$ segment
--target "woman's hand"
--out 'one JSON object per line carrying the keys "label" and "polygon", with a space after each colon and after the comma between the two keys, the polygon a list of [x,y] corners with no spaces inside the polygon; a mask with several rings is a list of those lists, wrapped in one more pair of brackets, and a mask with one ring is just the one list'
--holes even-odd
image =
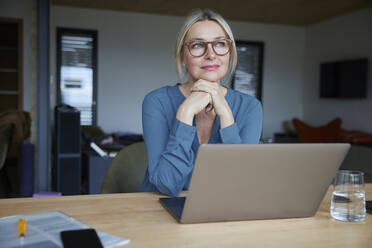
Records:
{"label": "woman's hand", "polygon": [[207,105],[211,103],[212,99],[210,94],[205,92],[199,91],[194,91],[196,92],[191,92],[191,93],[180,106],[177,112],[176,118],[180,121],[187,124],[192,125],[193,120],[194,116],[204,109],[205,109]]}
{"label": "woman's hand", "polygon": [[231,125],[235,122],[230,108],[225,98],[225,91],[224,89],[219,83],[211,82],[200,79],[200,80],[196,81],[194,85],[191,89],[192,93],[200,92],[204,92],[209,94],[211,97],[211,103],[215,112],[220,118],[221,124],[221,128],[223,128]]}

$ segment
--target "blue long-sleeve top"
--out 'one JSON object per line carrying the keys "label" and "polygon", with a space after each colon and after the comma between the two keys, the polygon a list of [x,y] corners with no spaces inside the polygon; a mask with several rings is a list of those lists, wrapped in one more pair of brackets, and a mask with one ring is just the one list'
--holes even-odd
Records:
{"label": "blue long-sleeve top", "polygon": [[[142,117],[144,138],[147,150],[148,158],[148,167],[141,188],[142,191],[153,192],[161,192],[168,195],[176,196],[184,189],[188,189],[197,152],[200,145],[197,135],[197,131],[195,123],[195,117],[192,126],[184,123],[176,119],[176,114],[179,107],[185,99],[177,85],[172,86],[166,86],[150,92],[144,99],[142,109]],[[235,123],[227,127],[221,129],[219,117],[216,117],[212,133],[208,143],[244,144],[257,144],[261,135],[262,125],[262,110],[261,103],[255,98],[248,95],[228,88],[225,98],[234,116]]]}

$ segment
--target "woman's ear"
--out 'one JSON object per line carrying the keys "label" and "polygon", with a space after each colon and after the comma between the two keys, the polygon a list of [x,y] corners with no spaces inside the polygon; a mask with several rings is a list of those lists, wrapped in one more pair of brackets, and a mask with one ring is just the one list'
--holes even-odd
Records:
{"label": "woman's ear", "polygon": [[184,56],[185,55],[181,54],[181,66],[184,67],[185,67],[185,63]]}
{"label": "woman's ear", "polygon": [[186,58],[185,53],[185,49],[182,49],[181,54],[180,52],[181,57],[180,55],[180,60],[182,67],[186,67],[186,61],[185,56]]}

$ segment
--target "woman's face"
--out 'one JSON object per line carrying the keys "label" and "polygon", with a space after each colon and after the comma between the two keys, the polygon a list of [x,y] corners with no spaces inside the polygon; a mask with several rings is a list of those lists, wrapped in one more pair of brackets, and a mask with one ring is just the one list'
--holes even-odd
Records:
{"label": "woman's face", "polygon": [[[200,79],[212,82],[219,82],[221,78],[223,78],[227,72],[229,63],[230,52],[224,55],[217,55],[213,49],[211,43],[208,43],[207,48],[205,54],[199,57],[192,56],[189,51],[187,45],[184,46],[183,51],[182,63],[188,69],[189,75],[189,81],[195,82]],[[223,38],[228,38],[225,33],[223,29],[217,22],[213,21],[200,21],[193,24],[189,30],[186,36],[185,41],[186,45],[189,42],[194,40],[211,41],[217,40]]]}

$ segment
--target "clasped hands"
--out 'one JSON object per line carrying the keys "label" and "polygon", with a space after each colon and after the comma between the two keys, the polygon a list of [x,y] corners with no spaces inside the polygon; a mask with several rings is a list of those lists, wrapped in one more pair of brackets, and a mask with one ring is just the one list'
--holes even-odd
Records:
{"label": "clasped hands", "polygon": [[221,124],[221,128],[226,127],[234,123],[234,119],[230,108],[224,96],[224,88],[220,84],[215,82],[211,82],[204,80],[200,79],[194,83],[193,87],[190,89],[191,93],[185,100],[181,105],[177,113],[177,119],[187,124],[192,125],[192,123],[194,116],[204,110],[207,112],[214,111],[220,118]]}

